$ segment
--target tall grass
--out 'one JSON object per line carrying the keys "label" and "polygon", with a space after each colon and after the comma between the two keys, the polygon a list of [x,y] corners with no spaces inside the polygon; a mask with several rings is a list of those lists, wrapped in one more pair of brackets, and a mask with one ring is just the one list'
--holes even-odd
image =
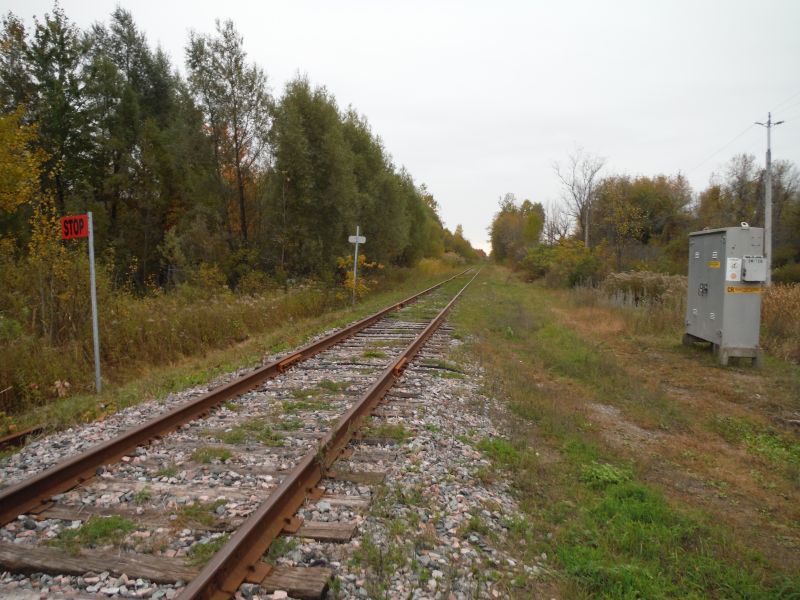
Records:
{"label": "tall grass", "polygon": [[[645,272],[631,272],[610,274],[598,288],[588,287],[578,287],[573,290],[573,299],[577,304],[585,306],[603,305],[622,308],[621,314],[630,328],[637,333],[669,333],[680,334],[684,328],[687,277]],[[762,323],[761,346],[770,354],[796,363],[800,362],[800,284],[775,284],[765,289],[762,299]]]}
{"label": "tall grass", "polygon": [[762,299],[762,345],[772,354],[796,363],[800,363],[800,284],[787,284],[785,285],[774,285],[768,288]]}
{"label": "tall grass", "polygon": [[[348,305],[349,297],[342,288],[332,288],[316,283],[297,284],[287,292],[274,289],[248,295],[234,294],[224,285],[183,284],[169,294],[156,290],[144,296],[105,287],[100,295],[101,359],[104,381],[119,383],[150,367],[171,364],[185,357],[200,356],[210,351],[227,347],[276,328],[280,324],[297,321]],[[0,413],[16,413],[47,404],[56,398],[88,391],[93,388],[93,360],[90,325],[86,316],[89,307],[81,303],[74,334],[60,337],[50,336],[18,319],[8,319],[13,310],[0,311],[0,391],[11,390],[0,394]],[[429,261],[423,272],[413,269],[387,269],[372,288],[373,293],[395,288],[405,281],[414,281],[430,272],[452,272],[452,267],[437,261]]]}
{"label": "tall grass", "polygon": [[[194,288],[186,287],[174,293],[139,297],[124,293],[109,295],[100,310],[101,341],[101,360],[105,376],[112,379],[119,373],[152,364],[160,365],[242,341],[278,322],[317,314],[341,301],[333,291],[309,286],[289,293],[270,292],[257,296],[237,296],[221,289],[210,293]],[[6,395],[0,410],[11,412],[45,403],[52,397],[89,389],[93,380],[93,360],[90,331],[83,327],[83,335],[54,344],[43,336],[28,332],[17,335],[0,343],[0,386],[13,388],[13,395]]]}

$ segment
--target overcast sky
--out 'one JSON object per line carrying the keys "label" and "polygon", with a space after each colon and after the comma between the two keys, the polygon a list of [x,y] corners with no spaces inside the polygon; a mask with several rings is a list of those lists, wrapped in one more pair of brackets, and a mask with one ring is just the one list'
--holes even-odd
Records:
{"label": "overcast sky", "polygon": [[[765,119],[768,110],[787,122],[773,130],[773,158],[800,162],[800,1],[716,1],[458,2],[412,1],[317,2],[169,1],[62,0],[61,7],[82,28],[106,19],[117,3],[131,11],[152,45],[161,45],[183,73],[183,50],[190,30],[212,32],[215,18],[231,18],[244,37],[249,57],[266,69],[275,95],[298,73],[306,74],[314,84],[326,86],[343,108],[350,104],[366,116],[399,167],[404,164],[418,183],[426,183],[438,201],[447,227],[463,224],[465,235],[477,246],[488,248],[486,229],[503,193],[546,203],[560,199],[560,187],[551,166],[578,146],[608,159],[607,173],[651,174],[684,172],[697,192],[734,153],[749,152],[763,159],[767,135],[751,122]],[[27,20],[52,9],[52,2],[41,0],[2,0],[0,6]]]}

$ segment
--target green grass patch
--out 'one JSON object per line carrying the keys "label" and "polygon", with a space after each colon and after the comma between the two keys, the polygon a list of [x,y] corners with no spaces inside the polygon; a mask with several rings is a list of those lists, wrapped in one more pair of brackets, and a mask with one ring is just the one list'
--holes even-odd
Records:
{"label": "green grass patch", "polygon": [[159,478],[164,477],[169,478],[177,476],[178,472],[179,472],[177,466],[173,465],[169,465],[159,469],[155,474],[155,477]]}
{"label": "green grass patch", "polygon": [[632,480],[632,473],[629,469],[617,467],[608,463],[604,463],[592,462],[594,463],[582,465],[580,472],[580,480],[596,488],[604,488],[610,485],[623,483]]}
{"label": "green grass patch", "polygon": [[193,545],[188,552],[188,561],[190,565],[197,566],[201,566],[206,564],[225,544],[231,535],[225,533],[206,542]]}
{"label": "green grass patch", "polygon": [[379,350],[367,350],[362,353],[362,358],[375,358],[380,359],[387,358],[387,353]]}
{"label": "green grass patch", "polygon": [[319,400],[301,400],[297,401],[283,401],[282,405],[284,412],[303,411],[318,411],[330,408],[330,406],[327,402]]}
{"label": "green grass patch", "polygon": [[194,461],[203,464],[209,464],[216,460],[221,462],[225,462],[233,457],[232,453],[228,449],[210,446],[205,446],[198,448],[192,453],[191,458]]}
{"label": "green grass patch", "polygon": [[133,501],[137,506],[145,504],[152,500],[153,496],[152,491],[149,487],[145,486],[145,487],[135,493]]}
{"label": "green grass patch", "polygon": [[758,424],[747,419],[730,416],[719,416],[712,423],[710,427],[728,442],[735,445],[744,445],[752,453],[763,457],[781,466],[800,466],[800,443],[770,428]]}
{"label": "green grass patch", "polygon": [[336,382],[327,379],[323,379],[317,386],[318,389],[326,392],[333,393],[339,393],[347,390],[350,384],[349,382]]}
{"label": "green grass patch", "polygon": [[298,418],[291,418],[282,420],[279,424],[279,428],[284,430],[291,431],[295,431],[300,429],[304,426],[304,422]]}
{"label": "green grass patch", "polygon": [[270,546],[267,554],[266,561],[270,564],[276,564],[278,558],[281,558],[297,548],[300,544],[298,538],[283,536],[275,538]]}
{"label": "green grass patch", "polygon": [[207,434],[224,443],[235,444],[241,444],[248,441],[256,442],[256,441],[268,446],[281,446],[283,441],[283,437],[280,433],[273,431],[273,424],[265,418],[260,417],[253,418],[238,425],[226,430],[217,430],[206,432]]}
{"label": "green grass patch", "polygon": [[389,439],[399,441],[403,441],[412,437],[412,433],[401,424],[397,424],[384,422],[379,422],[371,418],[369,423],[365,426],[363,431],[365,436],[383,439]]}
{"label": "green grass patch", "polygon": [[[800,586],[800,581],[769,584],[757,573],[744,569],[726,554],[730,546],[715,547],[721,540],[737,546],[721,532],[712,528],[703,519],[672,509],[658,492],[640,482],[610,483],[602,494],[590,496],[567,527],[555,549],[560,563],[582,592],[591,597],[614,598],[775,598],[782,585]],[[749,558],[757,563],[758,557],[753,554]],[[794,587],[793,593],[800,593],[800,587]]]}
{"label": "green grass patch", "polygon": [[220,499],[213,502],[196,502],[193,504],[180,506],[173,514],[177,517],[173,522],[174,527],[179,528],[184,528],[190,526],[200,526],[207,527],[212,525],[216,519],[216,509],[220,506],[224,505],[225,501]]}
{"label": "green grass patch", "polygon": [[110,545],[119,547],[123,544],[128,534],[136,530],[136,524],[132,521],[120,516],[111,516],[109,517],[91,517],[79,527],[74,529],[62,529],[57,536],[51,543],[74,556],[79,554],[81,548],[91,548]]}
{"label": "green grass patch", "polygon": [[500,438],[484,438],[477,444],[477,448],[482,451],[495,461],[506,466],[514,466],[520,462],[521,455],[519,451],[512,446],[510,442]]}

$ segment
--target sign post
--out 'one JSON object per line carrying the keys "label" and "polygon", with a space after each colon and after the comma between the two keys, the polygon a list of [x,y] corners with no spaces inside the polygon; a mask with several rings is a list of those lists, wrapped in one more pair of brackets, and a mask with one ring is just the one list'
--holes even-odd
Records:
{"label": "sign post", "polygon": [[100,393],[102,388],[100,364],[99,330],[98,323],[96,289],[95,266],[92,212],[86,214],[61,217],[62,239],[66,240],[78,238],[88,238],[91,306],[95,371],[96,393]]}
{"label": "sign post", "polygon": [[353,276],[353,288],[352,305],[355,305],[356,298],[357,282],[358,249],[359,244],[364,244],[366,241],[366,237],[360,235],[360,226],[357,226],[356,236],[349,236],[348,241],[351,243],[355,244]]}

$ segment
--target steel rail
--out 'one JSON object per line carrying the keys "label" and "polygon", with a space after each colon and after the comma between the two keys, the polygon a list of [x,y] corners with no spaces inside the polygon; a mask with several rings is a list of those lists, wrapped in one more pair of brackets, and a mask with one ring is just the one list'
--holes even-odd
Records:
{"label": "steel rail", "polygon": [[309,451],[271,494],[245,521],[181,593],[181,599],[221,600],[233,596],[244,581],[261,583],[270,569],[261,559],[273,541],[292,520],[293,516],[308,496],[314,496],[315,488],[322,478],[331,473],[329,469],[339,457],[362,423],[401,375],[404,369],[439,326],[460,296],[478,275],[479,270],[401,354],[342,416],[334,428],[321,439],[317,448]]}
{"label": "steel rail", "polygon": [[471,270],[467,269],[456,275],[352,324],[304,346],[291,354],[272,362],[183,404],[136,427],[128,430],[79,454],[61,461],[31,478],[20,482],[0,492],[0,527],[20,515],[47,504],[52,496],[82,483],[96,475],[98,468],[116,461],[138,446],[164,435],[208,412],[213,407],[229,399],[244,393],[268,379],[275,377],[297,362],[308,359],[366,328],[393,311],[398,310]]}
{"label": "steel rail", "polygon": [[12,433],[0,438],[0,450],[7,448],[5,447],[23,445],[28,437],[41,433],[45,429],[40,426],[35,426],[16,432]]}

